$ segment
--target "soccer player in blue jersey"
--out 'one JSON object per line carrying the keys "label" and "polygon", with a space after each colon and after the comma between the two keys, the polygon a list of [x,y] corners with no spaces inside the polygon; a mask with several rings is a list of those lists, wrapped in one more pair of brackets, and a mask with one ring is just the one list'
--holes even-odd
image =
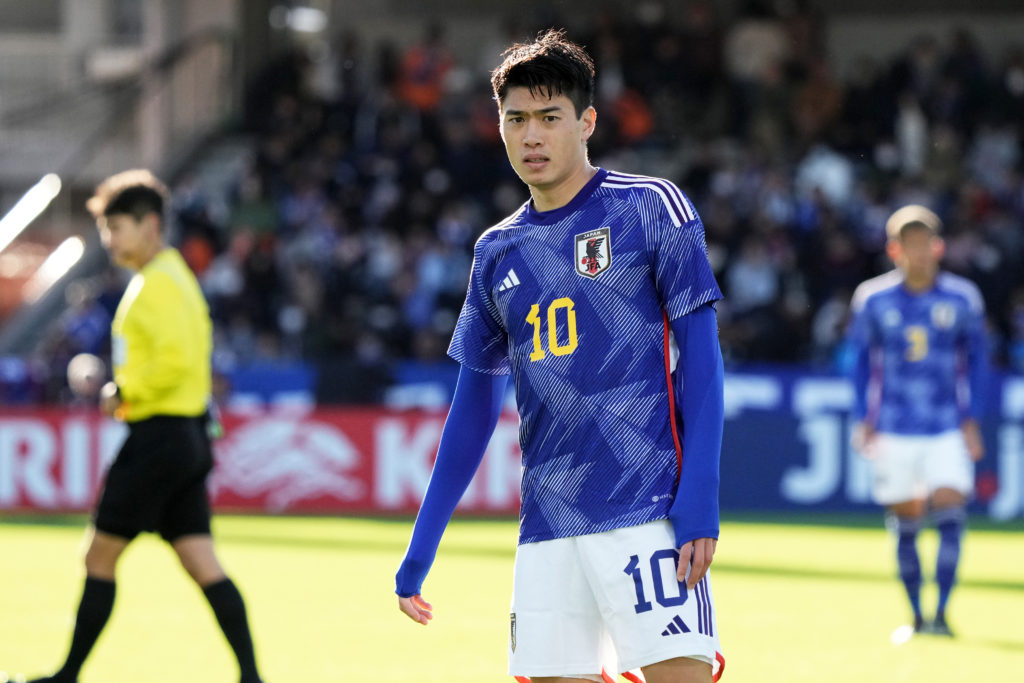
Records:
{"label": "soccer player in blue jersey", "polygon": [[396,581],[400,609],[417,623],[428,624],[433,608],[420,594],[445,526],[478,466],[501,411],[507,376],[512,376],[519,413],[523,468],[520,536],[515,567],[508,650],[510,674],[539,681],[601,680],[600,673],[642,669],[648,683],[706,683],[721,664],[709,573],[719,533],[718,501],[719,461],[723,422],[723,372],[713,303],[722,296],[707,259],[703,226],[691,203],[671,181],[598,169],[588,162],[587,141],[595,130],[594,67],[588,54],[559,31],[547,31],[532,43],[513,45],[492,77],[502,136],[511,165],[530,190],[531,200],[478,239],[467,295],[448,353],[462,365],[431,479]]}
{"label": "soccer player in blue jersey", "polygon": [[[925,207],[911,204],[896,211],[887,222],[888,254],[898,268],[861,284],[854,294],[849,338],[855,353],[855,413],[854,446],[873,462],[873,491],[875,499],[887,509],[887,521],[897,537],[897,565],[913,610],[914,630],[952,635],[944,612],[955,580],[965,522],[965,503],[973,487],[973,463],[985,454],[979,426],[987,364],[987,347],[982,299],[976,286],[969,280],[938,270],[944,247],[940,219]],[[920,599],[922,576],[916,539],[927,511],[941,536],[935,570],[939,601],[931,624],[924,619]]]}

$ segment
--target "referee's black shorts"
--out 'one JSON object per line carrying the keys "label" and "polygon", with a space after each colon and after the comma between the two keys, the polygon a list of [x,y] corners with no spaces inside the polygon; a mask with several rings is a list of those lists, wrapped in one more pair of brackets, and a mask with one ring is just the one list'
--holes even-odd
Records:
{"label": "referee's black shorts", "polygon": [[129,424],[129,434],[107,474],[94,519],[95,528],[103,532],[131,540],[142,531],[156,531],[169,542],[186,535],[209,534],[211,513],[205,479],[213,467],[212,451],[204,417],[155,416]]}

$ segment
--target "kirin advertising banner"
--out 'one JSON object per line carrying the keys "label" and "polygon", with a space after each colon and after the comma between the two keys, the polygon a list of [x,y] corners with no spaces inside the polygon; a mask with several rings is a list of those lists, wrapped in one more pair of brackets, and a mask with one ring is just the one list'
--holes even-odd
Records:
{"label": "kirin advertising banner", "polygon": [[[323,407],[306,410],[229,413],[224,416],[225,436],[215,443],[216,467],[209,480],[212,503],[220,510],[278,513],[349,514],[412,513],[417,509],[427,485],[445,417],[443,412]],[[849,448],[851,386],[839,377],[777,372],[733,373],[726,376],[726,416],[720,497],[723,510],[870,510],[870,464]],[[1,408],[0,413],[0,510],[37,511],[82,511],[91,508],[106,468],[126,435],[126,427],[91,410]],[[977,468],[977,488],[971,509],[1001,520],[1024,515],[1024,378],[1005,378],[992,387],[992,415],[983,428],[988,452]],[[518,511],[521,467],[516,414],[508,411],[499,422],[481,466],[459,508],[470,514],[514,514]]]}

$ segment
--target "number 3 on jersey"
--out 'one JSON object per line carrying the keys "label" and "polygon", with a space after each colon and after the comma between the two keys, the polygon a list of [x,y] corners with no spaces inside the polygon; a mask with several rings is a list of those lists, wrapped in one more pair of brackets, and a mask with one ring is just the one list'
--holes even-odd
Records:
{"label": "number 3 on jersey", "polygon": [[[546,321],[547,325],[548,349],[553,355],[560,356],[569,355],[576,350],[578,342],[576,326],[576,316],[572,299],[564,296],[553,301],[547,308]],[[525,321],[533,326],[533,350],[530,356],[530,361],[537,361],[543,359],[546,355],[542,342],[542,328],[544,322],[540,316],[540,304],[533,304]],[[564,308],[568,340],[565,344],[560,344],[558,336],[558,328],[559,312]]]}
{"label": "number 3 on jersey", "polygon": [[907,347],[904,355],[906,359],[911,362],[917,362],[922,360],[928,355],[929,349],[927,329],[920,325],[910,325],[905,328],[904,332],[907,343]]}

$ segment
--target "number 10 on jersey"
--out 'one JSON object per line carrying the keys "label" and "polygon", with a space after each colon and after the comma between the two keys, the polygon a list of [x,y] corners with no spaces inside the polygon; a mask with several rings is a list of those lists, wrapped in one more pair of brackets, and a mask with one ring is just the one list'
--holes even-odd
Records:
{"label": "number 10 on jersey", "polygon": [[[569,355],[576,350],[578,342],[574,302],[569,297],[561,297],[551,302],[548,306],[546,315],[548,351],[557,356]],[[542,328],[545,322],[540,315],[540,304],[533,304],[525,321],[533,326],[533,350],[530,356],[530,361],[537,361],[543,359],[546,355],[542,342]],[[568,340],[564,345],[559,342],[557,330],[558,320],[563,309],[565,316]]]}

